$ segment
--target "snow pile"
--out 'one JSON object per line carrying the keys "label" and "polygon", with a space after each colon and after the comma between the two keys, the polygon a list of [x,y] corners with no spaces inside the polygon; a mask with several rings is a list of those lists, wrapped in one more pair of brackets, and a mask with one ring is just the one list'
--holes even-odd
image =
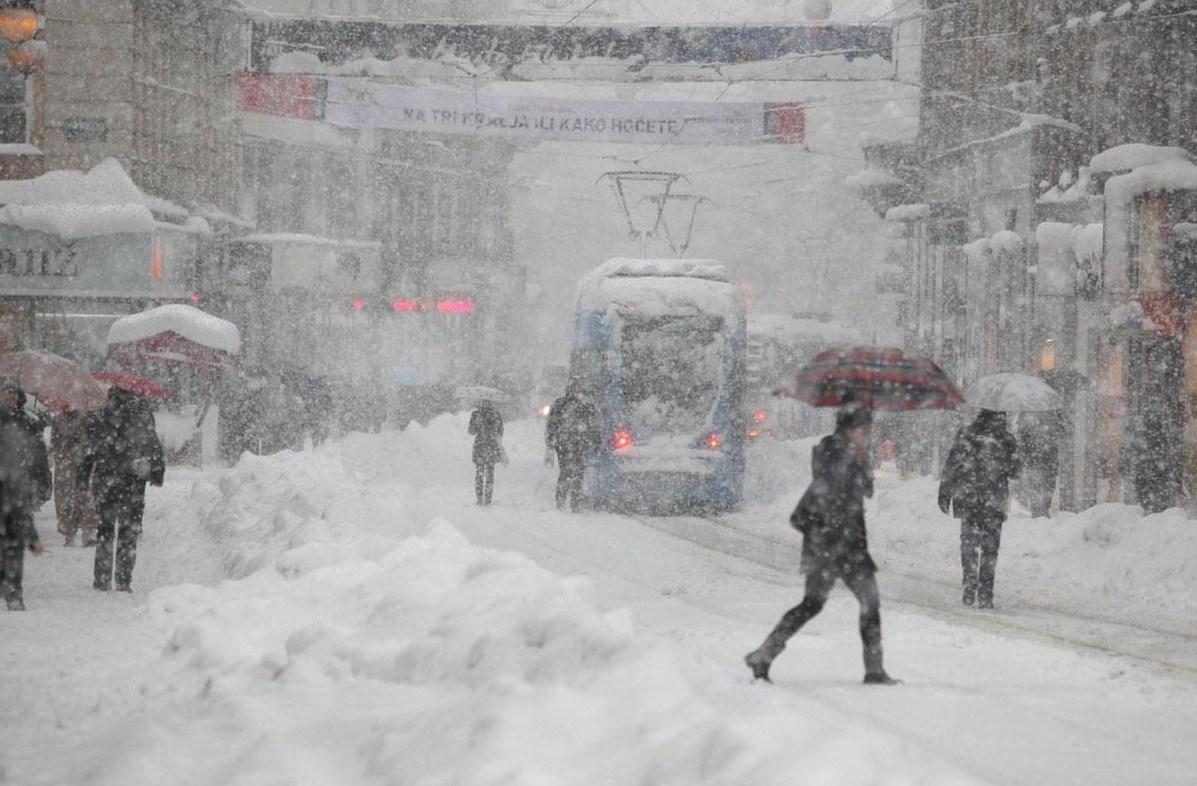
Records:
{"label": "snow pile", "polygon": [[1089,171],[1093,174],[1098,174],[1129,171],[1140,167],[1175,161],[1191,161],[1192,157],[1185,148],[1164,146],[1158,146],[1139,143],[1130,143],[1112,147],[1093,156],[1090,162]]}
{"label": "snow pile", "polygon": [[28,230],[52,233],[70,239],[125,233],[150,233],[154,227],[154,212],[181,218],[189,216],[186,210],[165,200],[147,195],[139,189],[116,159],[107,158],[86,173],[76,170],[55,170],[32,179],[0,181],[0,223],[17,226]]}
{"label": "snow pile", "polygon": [[169,304],[118,319],[110,328],[107,340],[108,345],[136,342],[166,332],[173,332],[197,344],[236,355],[240,349],[240,337],[238,328],[232,323],[185,304]]}
{"label": "snow pile", "polygon": [[95,784],[139,783],[168,771],[181,786],[263,783],[574,784],[790,784],[796,771],[813,781],[835,784],[959,783],[960,775],[853,719],[797,712],[785,692],[770,694],[747,684],[742,666],[711,665],[656,637],[639,635],[629,612],[599,608],[590,580],[555,576],[521,555],[474,546],[444,520],[420,526],[379,478],[409,477],[401,496],[415,491],[460,445],[461,418],[447,417],[400,435],[353,437],[316,452],[244,458],[230,472],[199,482],[188,504],[221,546],[233,544],[243,558],[227,563],[232,575],[244,577],[212,587],[178,586],[152,592],[150,610],[174,629],[159,661],[143,679],[144,710],[120,718],[69,758]]}
{"label": "snow pile", "polygon": [[[996,585],[999,599],[1007,608],[1028,604],[1103,617],[1118,612],[1131,616],[1141,610],[1143,620],[1165,617],[1190,620],[1197,611],[1197,529],[1180,508],[1145,517],[1138,508],[1104,503],[1081,513],[1061,513],[1051,520],[1014,515],[1004,524]],[[959,524],[936,508],[937,482],[929,477],[906,482],[882,483],[869,523],[871,553],[889,569],[903,574],[936,577],[955,586],[959,581]]]}

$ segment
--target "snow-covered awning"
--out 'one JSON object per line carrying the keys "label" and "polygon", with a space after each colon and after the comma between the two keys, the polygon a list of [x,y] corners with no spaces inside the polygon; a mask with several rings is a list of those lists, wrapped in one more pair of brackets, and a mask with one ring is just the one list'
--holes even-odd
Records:
{"label": "snow-covered awning", "polygon": [[185,304],[169,304],[118,319],[110,328],[107,340],[108,345],[132,343],[168,332],[172,332],[194,343],[219,351],[236,354],[240,351],[240,335],[236,325]]}
{"label": "snow-covered awning", "polygon": [[55,170],[32,179],[0,181],[0,224],[56,235],[69,240],[116,234],[151,234],[161,222],[155,221],[158,216],[183,222],[191,216],[186,209],[166,200],[145,193],[139,189],[116,159],[109,157],[87,172],[76,170]]}

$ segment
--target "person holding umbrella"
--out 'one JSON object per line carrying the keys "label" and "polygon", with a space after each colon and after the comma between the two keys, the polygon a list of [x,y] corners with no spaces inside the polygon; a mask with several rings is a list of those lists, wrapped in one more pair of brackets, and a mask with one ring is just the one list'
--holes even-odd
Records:
{"label": "person holding umbrella", "polygon": [[23,577],[24,553],[27,549],[38,555],[44,552],[33,519],[38,489],[34,439],[18,405],[21,387],[14,378],[0,379],[0,484],[0,588],[9,611],[23,611]]}
{"label": "person holding umbrella", "polygon": [[962,601],[965,605],[993,609],[994,585],[1002,526],[1007,518],[1011,480],[1022,473],[1018,444],[1008,427],[1007,412],[1050,412],[1063,406],[1059,394],[1041,379],[1018,373],[1000,373],[981,378],[965,391],[967,403],[979,410],[974,421],[957,432],[942,471],[937,503],[944,513],[951,513],[961,521]]}
{"label": "person holding umbrella", "polygon": [[94,565],[94,588],[103,591],[111,590],[114,582],[117,590],[129,592],[136,558],[137,541],[141,533],[147,482],[160,487],[163,483],[165,467],[163,448],[154,428],[153,414],[146,398],[113,385],[108,392],[108,403],[89,423],[87,448],[80,470],[80,483],[91,486],[98,506],[100,518]]}
{"label": "person holding umbrella", "polygon": [[794,524],[803,532],[802,571],[806,575],[805,594],[801,603],[787,612],[760,646],[744,658],[755,678],[768,681],[771,663],[785,647],[788,640],[822,610],[836,581],[843,580],[860,604],[860,633],[863,647],[866,684],[897,685],[884,669],[881,637],[880,594],[875,575],[876,565],[868,552],[863,500],[873,495],[873,479],[867,456],[873,415],[865,406],[849,404],[837,412],[835,433],[823,439],[812,453],[812,483],[795,513]]}

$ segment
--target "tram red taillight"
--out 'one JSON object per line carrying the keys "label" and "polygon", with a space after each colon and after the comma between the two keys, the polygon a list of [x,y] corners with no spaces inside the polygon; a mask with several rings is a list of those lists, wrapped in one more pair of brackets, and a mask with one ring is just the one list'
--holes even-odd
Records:
{"label": "tram red taillight", "polygon": [[612,441],[613,447],[617,450],[624,450],[630,448],[634,443],[631,432],[625,429],[621,429],[614,434]]}

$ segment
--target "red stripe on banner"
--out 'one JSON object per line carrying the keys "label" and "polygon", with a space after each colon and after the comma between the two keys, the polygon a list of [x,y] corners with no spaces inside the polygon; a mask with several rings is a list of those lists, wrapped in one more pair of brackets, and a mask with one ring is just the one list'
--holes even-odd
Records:
{"label": "red stripe on banner", "polygon": [[307,75],[288,75],[242,74],[238,80],[238,110],[276,116],[311,120],[317,118],[317,94],[319,78]]}
{"label": "red stripe on banner", "polygon": [[773,132],[776,142],[784,144],[805,144],[805,114],[802,104],[795,102],[769,104],[769,110],[773,112],[774,118]]}

